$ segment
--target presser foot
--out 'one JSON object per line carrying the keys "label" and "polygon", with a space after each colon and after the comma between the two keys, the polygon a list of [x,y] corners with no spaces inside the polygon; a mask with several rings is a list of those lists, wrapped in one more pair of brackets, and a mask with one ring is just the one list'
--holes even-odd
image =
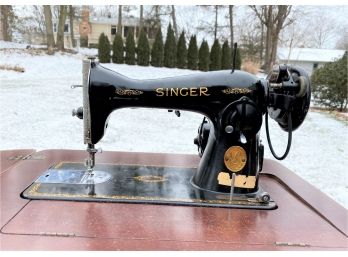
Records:
{"label": "presser foot", "polygon": [[86,185],[89,190],[88,196],[89,195],[95,195],[95,173],[93,167],[94,169],[95,163],[95,154],[103,151],[100,149],[96,149],[93,144],[88,144],[88,146],[86,150],[89,154],[89,158],[85,160],[86,171],[81,181],[82,183],[86,184]]}

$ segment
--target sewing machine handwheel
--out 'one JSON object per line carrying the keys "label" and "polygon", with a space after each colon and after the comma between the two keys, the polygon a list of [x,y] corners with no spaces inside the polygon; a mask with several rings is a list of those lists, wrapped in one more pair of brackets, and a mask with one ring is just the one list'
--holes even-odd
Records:
{"label": "sewing machine handwheel", "polygon": [[[299,91],[294,95],[295,99],[293,102],[291,110],[292,120],[292,130],[296,129],[301,125],[305,118],[309,109],[311,96],[311,87],[310,80],[307,73],[302,69],[298,67],[292,66],[286,66],[289,72],[288,73],[292,78],[299,86]],[[288,131],[288,111],[283,109],[279,108],[268,107],[268,112],[271,118],[278,122],[279,125],[283,130]],[[285,66],[282,66],[282,70],[278,74],[279,76],[276,76],[277,72],[274,72],[268,76],[270,82],[281,82],[282,78],[278,77],[282,74],[284,74],[283,70]],[[288,77],[284,79],[289,79]],[[284,91],[284,96],[286,93]]]}

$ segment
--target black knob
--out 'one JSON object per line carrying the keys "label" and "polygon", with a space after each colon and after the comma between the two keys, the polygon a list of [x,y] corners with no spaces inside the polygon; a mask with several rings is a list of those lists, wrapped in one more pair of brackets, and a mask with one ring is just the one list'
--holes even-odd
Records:
{"label": "black knob", "polygon": [[83,119],[83,107],[78,107],[80,108],[74,109],[72,111],[72,116],[76,116],[80,119]]}

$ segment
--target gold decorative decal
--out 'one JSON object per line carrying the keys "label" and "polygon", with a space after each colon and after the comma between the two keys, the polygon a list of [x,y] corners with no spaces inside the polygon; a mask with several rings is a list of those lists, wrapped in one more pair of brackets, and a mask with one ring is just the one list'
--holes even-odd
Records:
{"label": "gold decorative decal", "polygon": [[[254,176],[236,175],[235,180],[234,186],[236,187],[243,188],[255,188],[256,182],[256,177]],[[220,172],[218,175],[218,184],[227,186],[231,186],[231,181],[230,174],[226,172]]]}
{"label": "gold decorative decal", "polygon": [[164,96],[209,96],[207,87],[195,87],[189,88],[183,87],[181,88],[159,88],[155,89],[156,95],[157,96],[161,97]]}
{"label": "gold decorative decal", "polygon": [[245,151],[242,147],[238,146],[232,146],[225,152],[224,159],[225,166],[231,171],[233,172],[237,172],[243,169],[246,164],[247,160],[247,156]]}
{"label": "gold decorative decal", "polygon": [[127,89],[123,89],[117,88],[115,91],[116,94],[124,96],[125,95],[129,96],[134,95],[139,95],[143,94],[143,91],[139,90]]}
{"label": "gold decorative decal", "polygon": [[155,183],[167,181],[167,179],[166,179],[162,176],[146,175],[142,176],[140,176],[134,177],[134,179],[139,181],[151,183]]}
{"label": "gold decorative decal", "polygon": [[221,91],[225,94],[246,94],[251,92],[251,90],[246,88],[228,88]]}

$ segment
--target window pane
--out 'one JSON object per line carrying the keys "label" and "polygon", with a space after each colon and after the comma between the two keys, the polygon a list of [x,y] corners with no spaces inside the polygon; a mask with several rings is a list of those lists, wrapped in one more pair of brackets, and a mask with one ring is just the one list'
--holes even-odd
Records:
{"label": "window pane", "polygon": [[116,26],[111,26],[111,35],[116,35]]}
{"label": "window pane", "polygon": [[64,32],[69,32],[69,26],[70,25],[66,24],[64,26]]}

